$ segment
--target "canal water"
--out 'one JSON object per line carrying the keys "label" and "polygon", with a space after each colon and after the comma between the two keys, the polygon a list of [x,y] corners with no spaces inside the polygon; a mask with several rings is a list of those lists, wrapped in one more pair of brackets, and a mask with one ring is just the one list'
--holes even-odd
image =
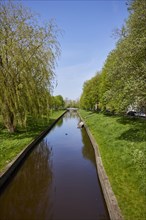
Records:
{"label": "canal water", "polygon": [[28,157],[12,180],[7,186],[0,196],[0,220],[78,220],[107,220],[109,217],[99,182],[97,175],[95,161],[94,152],[88,136],[84,128],[80,129],[76,127],[80,120],[76,112],[68,112],[58,122],[53,128],[35,148]]}

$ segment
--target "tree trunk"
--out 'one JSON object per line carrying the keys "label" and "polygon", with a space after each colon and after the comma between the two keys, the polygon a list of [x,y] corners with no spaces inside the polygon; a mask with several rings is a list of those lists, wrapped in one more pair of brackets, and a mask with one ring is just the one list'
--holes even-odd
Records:
{"label": "tree trunk", "polygon": [[14,133],[15,131],[15,126],[14,125],[9,123],[10,124],[6,124],[8,125],[6,126],[8,130],[10,133]]}
{"label": "tree trunk", "polygon": [[14,133],[15,131],[14,119],[14,115],[8,108],[7,111],[2,114],[3,115],[3,119],[5,127],[7,128],[10,133]]}

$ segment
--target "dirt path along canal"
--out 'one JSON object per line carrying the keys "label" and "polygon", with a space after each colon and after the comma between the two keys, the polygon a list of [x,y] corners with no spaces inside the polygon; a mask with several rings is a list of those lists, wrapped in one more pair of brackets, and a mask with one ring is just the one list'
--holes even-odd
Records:
{"label": "dirt path along canal", "polygon": [[34,149],[28,157],[12,180],[7,186],[0,196],[0,219],[3,220],[80,220],[108,220],[109,218],[108,214],[97,175],[95,161],[94,152],[88,136],[84,128],[80,129],[76,127],[80,119],[76,112],[68,112],[58,122],[53,128],[45,137]]}

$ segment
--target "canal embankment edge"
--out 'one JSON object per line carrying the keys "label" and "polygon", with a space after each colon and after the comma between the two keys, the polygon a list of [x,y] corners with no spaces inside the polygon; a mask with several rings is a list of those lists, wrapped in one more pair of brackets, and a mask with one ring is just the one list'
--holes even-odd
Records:
{"label": "canal embankment edge", "polygon": [[63,112],[50,126],[43,131],[33,140],[12,160],[4,169],[0,174],[0,191],[8,181],[24,161],[30,153],[34,148],[48,132],[52,131],[51,130],[58,121],[59,119],[63,117],[63,116],[67,111]]}
{"label": "canal embankment edge", "polygon": [[99,149],[98,144],[97,144],[95,139],[91,133],[83,118],[82,117],[78,111],[79,116],[83,122],[87,133],[93,146],[95,154],[96,164],[98,175],[100,182],[104,197],[107,207],[109,214],[111,220],[124,220],[124,217],[123,217],[119,206],[117,201],[116,196],[115,196],[111,186],[110,182],[103,165],[102,160]]}

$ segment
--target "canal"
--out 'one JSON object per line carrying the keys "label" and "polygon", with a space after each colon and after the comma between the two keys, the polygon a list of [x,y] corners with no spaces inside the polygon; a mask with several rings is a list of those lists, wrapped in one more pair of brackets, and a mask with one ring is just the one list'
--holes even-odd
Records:
{"label": "canal", "polygon": [[84,128],[80,129],[76,127],[80,120],[76,112],[67,112],[57,123],[53,128],[34,149],[22,165],[0,196],[0,220],[81,220],[108,220],[109,217],[105,202],[103,197],[97,173],[94,152],[90,140]]}

